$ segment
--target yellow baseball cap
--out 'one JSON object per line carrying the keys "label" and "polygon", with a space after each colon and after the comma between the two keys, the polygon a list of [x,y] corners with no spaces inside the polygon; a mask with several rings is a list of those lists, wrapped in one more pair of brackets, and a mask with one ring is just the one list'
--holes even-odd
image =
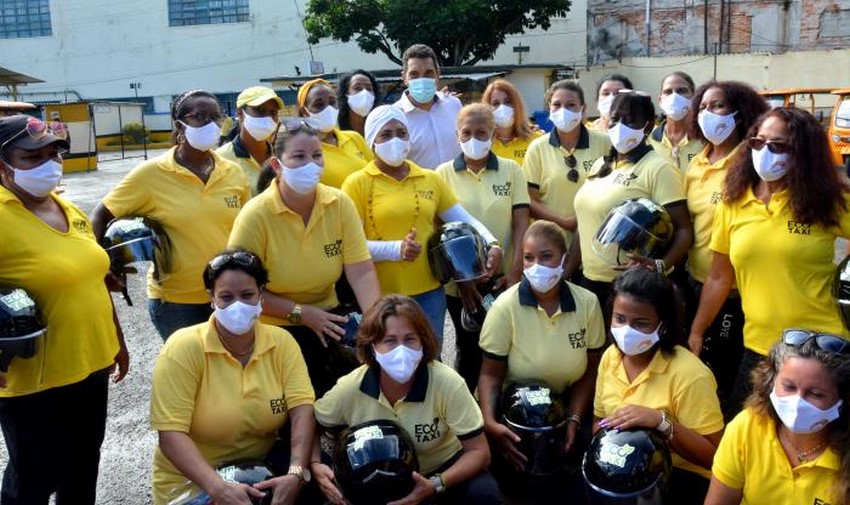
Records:
{"label": "yellow baseball cap", "polygon": [[244,106],[258,106],[270,100],[274,100],[282,110],[284,107],[284,102],[272,89],[261,86],[256,86],[254,87],[250,87],[244,90],[238,95],[236,104],[238,109]]}

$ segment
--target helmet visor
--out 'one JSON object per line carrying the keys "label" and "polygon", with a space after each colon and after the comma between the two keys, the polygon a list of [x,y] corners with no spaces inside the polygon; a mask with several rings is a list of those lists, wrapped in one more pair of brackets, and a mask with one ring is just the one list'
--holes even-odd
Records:
{"label": "helmet visor", "polygon": [[593,251],[608,264],[614,266],[626,265],[629,261],[628,255],[637,255],[651,257],[666,242],[622,213],[614,212],[607,217],[593,239],[592,244]]}

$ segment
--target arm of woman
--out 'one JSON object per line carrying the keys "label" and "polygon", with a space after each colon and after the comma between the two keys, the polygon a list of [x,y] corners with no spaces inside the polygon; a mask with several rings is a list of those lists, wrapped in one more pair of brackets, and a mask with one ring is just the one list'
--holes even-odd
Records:
{"label": "arm of woman", "polygon": [[577,220],[575,216],[571,216],[566,218],[562,217],[551,210],[547,206],[541,202],[540,197],[539,188],[533,185],[529,185],[528,189],[530,200],[530,216],[535,219],[540,220],[547,220],[555,223],[565,230],[573,232],[577,231]]}
{"label": "arm of woman", "polygon": [[[339,341],[345,334],[345,330],[338,323],[344,323],[348,320],[345,316],[341,316],[330,313],[318,307],[310,305],[302,305],[301,324],[313,330],[320,340],[323,346],[327,347],[326,336]],[[262,295],[262,301],[263,313],[275,317],[284,318],[293,311],[296,304],[293,300],[276,295],[265,290]]]}
{"label": "arm of woman", "polygon": [[523,239],[529,225],[529,207],[515,207],[512,211],[511,232],[513,251],[513,265],[507,265],[505,269],[506,275],[506,287],[513,285],[521,280],[523,269]]}
{"label": "arm of woman", "polygon": [[[302,404],[288,410],[288,414],[291,424],[290,447],[290,466],[299,466],[303,468],[309,468],[315,433],[315,424],[313,406],[309,404]],[[273,505],[293,504],[305,483],[303,479],[295,475],[290,474],[277,477],[255,484],[254,488],[258,490],[272,490]]]}
{"label": "arm of woman", "polygon": [[739,505],[743,498],[743,494],[742,490],[732,488],[719,481],[716,477],[712,476],[709,489],[705,500],[704,505]]}
{"label": "arm of woman", "polygon": [[373,262],[370,260],[363,261],[344,265],[344,269],[345,275],[354,292],[361,310],[365,313],[381,297],[381,292],[379,283]]}
{"label": "arm of woman", "polygon": [[112,375],[112,378],[115,383],[122,381],[129,371],[130,359],[123,332],[114,304],[110,295],[110,300],[112,307],[112,314],[113,320],[116,330],[116,335],[119,346],[119,350],[114,360],[116,365],[116,368]]}
{"label": "arm of woman", "polygon": [[93,211],[91,217],[91,222],[93,231],[98,242],[100,243],[104,236],[107,226],[115,217],[106,207],[102,202],[99,202]]}
{"label": "arm of woman", "polygon": [[499,246],[496,238],[480,221],[467,212],[463,206],[459,204],[455,204],[451,207],[439,214],[439,216],[444,222],[459,221],[466,223],[474,227],[482,237],[489,248],[487,265],[489,278],[495,275],[500,269],[503,252]]}
{"label": "arm of woman", "polygon": [[572,279],[582,263],[582,254],[578,231],[576,231],[573,236],[571,243],[569,245],[569,249],[564,268],[564,277],[567,279]]}
{"label": "arm of woman", "polygon": [[674,232],[672,243],[663,259],[669,267],[678,264],[686,255],[693,242],[693,228],[686,201],[680,201],[664,206],[664,207],[670,215],[674,226]]}
{"label": "arm of woman", "polygon": [[479,400],[484,421],[484,430],[487,436],[497,444],[510,463],[518,469],[522,470],[528,459],[518,450],[515,444],[519,443],[521,438],[503,424],[498,422],[496,415],[502,385],[507,369],[507,361],[494,359],[484,355],[482,362],[482,366],[478,382]]}
{"label": "arm of woman", "polygon": [[[598,368],[602,352],[601,348],[597,350],[587,349],[587,367],[585,372],[579,380],[572,384],[570,391],[570,398],[568,408],[568,416],[576,415],[580,419],[584,419],[584,415],[591,406],[593,400]],[[569,452],[574,444],[579,427],[578,423],[568,421],[565,446],[565,452]]]}
{"label": "arm of woman", "polygon": [[720,310],[731,289],[735,275],[729,256],[715,251],[713,255],[711,268],[701,293],[697,312],[691,327],[688,343],[691,352],[698,356],[701,351],[705,332]]}

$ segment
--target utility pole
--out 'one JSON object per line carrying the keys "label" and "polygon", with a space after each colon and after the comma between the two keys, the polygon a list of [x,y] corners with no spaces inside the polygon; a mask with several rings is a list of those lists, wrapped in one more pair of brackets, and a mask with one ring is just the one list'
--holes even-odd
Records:
{"label": "utility pole", "polygon": [[141,87],[143,85],[139,82],[131,82],[129,85],[130,89],[134,90],[135,98],[138,99],[139,95],[139,91],[138,91]]}

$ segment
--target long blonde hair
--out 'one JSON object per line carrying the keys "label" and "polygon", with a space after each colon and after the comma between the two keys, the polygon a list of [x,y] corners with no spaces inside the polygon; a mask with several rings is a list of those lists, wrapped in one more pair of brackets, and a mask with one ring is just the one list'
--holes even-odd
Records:
{"label": "long blonde hair", "polygon": [[533,130],[527,114],[527,110],[522,97],[518,89],[508,81],[501,79],[497,79],[489,84],[486,88],[482,96],[482,103],[489,104],[493,92],[497,90],[504,92],[510,97],[511,102],[511,106],[514,110],[514,121],[513,130],[515,136],[528,140],[532,134]]}

